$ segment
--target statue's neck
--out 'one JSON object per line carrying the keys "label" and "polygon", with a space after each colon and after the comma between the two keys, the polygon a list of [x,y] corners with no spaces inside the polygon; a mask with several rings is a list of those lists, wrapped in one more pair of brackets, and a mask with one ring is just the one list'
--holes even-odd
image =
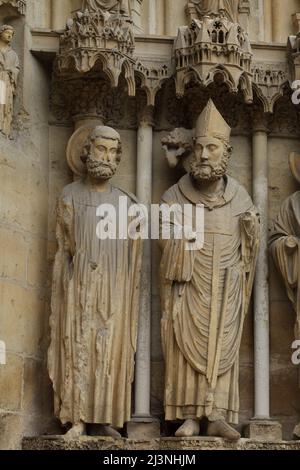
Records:
{"label": "statue's neck", "polygon": [[110,180],[101,180],[91,177],[93,176],[88,175],[86,181],[87,185],[89,186],[92,191],[99,192],[105,192],[109,191],[110,187],[111,187],[110,182]]}
{"label": "statue's neck", "polygon": [[7,52],[5,51],[9,50],[10,46],[10,44],[5,42],[1,40],[0,41],[0,51],[3,52]]}
{"label": "statue's neck", "polygon": [[225,191],[225,181],[223,177],[215,181],[213,181],[201,180],[200,182],[194,181],[194,183],[197,189],[201,190],[201,193],[208,196],[209,197],[211,197],[219,195]]}

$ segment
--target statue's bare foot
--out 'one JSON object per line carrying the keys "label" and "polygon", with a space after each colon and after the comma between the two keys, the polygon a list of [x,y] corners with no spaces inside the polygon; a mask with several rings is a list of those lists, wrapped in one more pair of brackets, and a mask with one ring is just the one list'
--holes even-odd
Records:
{"label": "statue's bare foot", "polygon": [[187,419],[183,424],[183,425],[179,427],[175,434],[176,437],[188,437],[199,436],[200,432],[200,425],[198,421],[193,419]]}
{"label": "statue's bare foot", "polygon": [[293,432],[293,434],[296,439],[300,439],[300,422],[295,428]]}
{"label": "statue's bare foot", "polygon": [[241,435],[227,423],[223,420],[219,420],[211,422],[208,425],[207,434],[208,436],[219,437],[232,441],[236,441],[240,439]]}
{"label": "statue's bare foot", "polygon": [[64,435],[64,438],[69,439],[76,439],[80,437],[81,436],[86,434],[86,428],[85,423],[81,422],[79,424],[73,425],[71,429]]}
{"label": "statue's bare foot", "polygon": [[101,425],[99,431],[99,436],[103,436],[112,437],[116,439],[122,437],[120,433],[115,429],[111,426],[103,425]]}

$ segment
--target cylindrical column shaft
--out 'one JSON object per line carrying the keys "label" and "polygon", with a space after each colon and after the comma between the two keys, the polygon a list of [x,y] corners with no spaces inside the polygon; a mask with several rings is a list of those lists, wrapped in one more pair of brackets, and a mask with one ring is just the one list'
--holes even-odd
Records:
{"label": "cylindrical column shaft", "polygon": [[[135,409],[134,418],[150,418],[150,368],[151,358],[150,354],[151,328],[151,239],[144,241],[144,246],[140,298],[140,305],[137,352],[136,357],[135,382]],[[138,130],[137,143],[137,197],[139,201],[147,206],[150,220],[150,209],[152,198],[152,165],[153,131],[151,121],[146,120],[141,122]]]}
{"label": "cylindrical column shaft", "polygon": [[266,42],[272,42],[272,0],[264,0],[263,4],[263,8],[264,28],[264,36],[263,40]]}
{"label": "cylindrical column shaft", "polygon": [[255,382],[255,419],[269,419],[270,415],[269,380],[269,299],[268,276],[268,169],[268,136],[266,130],[255,130],[253,134],[253,193],[254,203],[259,211],[261,219],[261,240],[255,279],[254,286],[254,342]]}
{"label": "cylindrical column shaft", "polygon": [[292,13],[288,14],[287,9],[289,9],[288,2],[280,0],[272,0],[272,22],[273,42],[282,43],[286,44],[288,32],[291,30],[292,24],[291,14]]}
{"label": "cylindrical column shaft", "polygon": [[149,0],[148,5],[148,22],[149,34],[151,35],[155,35],[156,33],[156,0]]}
{"label": "cylindrical column shaft", "polygon": [[65,27],[66,20],[68,15],[71,12],[65,7],[69,7],[69,2],[64,0],[65,1],[57,0],[51,0],[51,26],[53,30],[57,30],[62,29]]}

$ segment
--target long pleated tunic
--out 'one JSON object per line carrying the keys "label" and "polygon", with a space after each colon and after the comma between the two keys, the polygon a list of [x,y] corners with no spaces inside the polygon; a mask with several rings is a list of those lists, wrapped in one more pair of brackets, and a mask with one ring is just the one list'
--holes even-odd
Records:
{"label": "long pleated tunic", "polygon": [[194,187],[188,174],[163,195],[163,203],[170,205],[178,205],[204,203],[204,247],[195,251],[185,251],[185,240],[174,240],[162,241],[163,249],[161,268],[162,304],[163,313],[162,322],[162,339],[166,365],[165,388],[165,408],[166,420],[207,417],[212,420],[225,418],[232,423],[238,422],[239,400],[238,378],[239,374],[239,352],[244,321],[249,304],[259,239],[259,225],[257,213],[247,192],[233,178],[227,177],[225,193],[217,202],[209,207],[201,199],[201,192]]}
{"label": "long pleated tunic", "polygon": [[64,190],[58,204],[57,238],[59,247],[55,261],[53,277],[51,328],[51,343],[48,356],[49,372],[54,385],[56,415],[64,423],[78,423],[78,422],[107,424],[120,428],[131,418],[131,393],[134,365],[134,355],[136,347],[139,283],[141,264],[141,242],[129,240],[99,240],[96,231],[100,219],[96,214],[97,208],[102,204],[110,204],[115,207],[118,215],[119,196],[125,197],[128,207],[135,202],[131,197],[120,190],[112,187],[105,193],[93,192],[83,180],[67,186]]}

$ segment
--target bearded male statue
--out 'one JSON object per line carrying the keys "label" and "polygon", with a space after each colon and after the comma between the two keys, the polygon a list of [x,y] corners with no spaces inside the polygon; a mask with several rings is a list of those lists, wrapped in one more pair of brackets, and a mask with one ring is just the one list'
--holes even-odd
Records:
{"label": "bearded male statue", "polygon": [[193,154],[190,164],[190,172],[164,194],[162,202],[170,206],[176,204],[183,208],[187,203],[195,208],[198,204],[204,205],[204,246],[200,249],[186,250],[187,240],[196,240],[197,236],[190,227],[188,238],[161,240],[163,250],[161,263],[162,339],[166,366],[165,381],[165,417],[167,421],[184,421],[176,433],[176,437],[188,437],[200,435],[200,418],[208,417],[208,435],[221,437],[231,440],[238,440],[241,436],[230,424],[238,424],[239,402],[239,352],[244,322],[249,305],[259,244],[259,220],[257,212],[246,190],[235,180],[225,174],[232,148],[229,144],[230,128],[210,100],[198,119],[196,127]]}
{"label": "bearded male statue", "polygon": [[66,437],[73,438],[86,433],[86,424],[97,424],[98,434],[120,438],[118,430],[131,419],[131,390],[134,373],[134,356],[136,348],[138,313],[139,285],[141,265],[141,240],[99,237],[97,208],[108,204],[116,209],[117,216],[121,196],[128,210],[136,201],[135,197],[111,185],[110,180],[116,173],[122,154],[120,135],[113,129],[102,125],[91,130],[82,153],[76,143],[74,152],[69,152],[69,164],[74,173],[83,175],[81,179],[65,187],[58,203],[57,218],[57,235],[58,249],[55,260],[53,275],[51,329],[51,343],[48,354],[48,367],[54,390],[56,415],[63,424],[72,424]]}
{"label": "bearded male statue", "polygon": [[[296,316],[295,329],[295,339],[300,341],[300,191],[297,191],[286,199],[282,204],[278,215],[273,225],[270,237],[270,249],[276,266],[284,283],[287,295],[292,304]],[[290,167],[293,175],[299,184],[300,182],[300,155],[295,153],[290,154]],[[294,436],[300,440],[300,423],[294,428]]]}

